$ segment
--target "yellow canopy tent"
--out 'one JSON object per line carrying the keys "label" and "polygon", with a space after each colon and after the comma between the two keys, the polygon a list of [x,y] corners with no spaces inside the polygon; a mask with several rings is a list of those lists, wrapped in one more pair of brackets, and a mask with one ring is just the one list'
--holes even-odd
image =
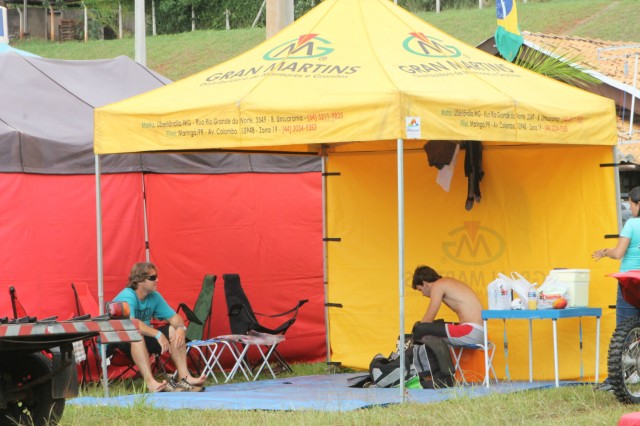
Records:
{"label": "yellow canopy tent", "polygon": [[[615,282],[603,276],[617,269],[612,265],[591,263],[590,252],[604,245],[603,235],[616,232],[615,171],[599,165],[611,162],[616,135],[614,102],[517,67],[456,40],[387,0],[326,0],[272,38],[236,58],[155,91],[95,110],[95,154],[188,150],[266,150],[319,153],[326,156],[327,185],[326,212],[327,260],[327,301],[344,305],[329,311],[332,358],[348,366],[365,368],[376,353],[392,351],[397,335],[423,316],[427,302],[414,292],[404,295],[415,265],[423,263],[466,282],[486,301],[486,286],[500,272],[518,271],[539,284],[552,267],[591,268],[591,305],[605,307],[615,300]],[[428,167],[422,144],[433,139],[454,141],[477,140],[484,142],[482,198],[469,212],[465,208],[467,184],[459,163],[448,193],[435,184],[437,170]],[[536,377],[552,377],[549,330],[542,325],[534,333]],[[577,330],[570,324],[560,328],[560,336],[571,349],[561,351],[561,377],[577,377]],[[512,354],[522,339],[522,357],[512,356],[509,364],[513,378],[528,378],[525,324],[509,326]],[[612,314],[605,312],[604,335],[613,328]],[[586,374],[593,374],[593,351],[585,359]],[[492,340],[501,338],[502,328],[489,327]],[[595,324],[585,324],[584,336],[595,336]],[[448,310],[442,316],[449,320],[456,319]],[[495,364],[503,362],[498,352]]]}

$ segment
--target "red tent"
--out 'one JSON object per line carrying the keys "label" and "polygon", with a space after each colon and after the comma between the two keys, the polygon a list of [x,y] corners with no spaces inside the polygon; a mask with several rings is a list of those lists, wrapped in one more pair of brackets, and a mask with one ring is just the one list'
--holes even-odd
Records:
{"label": "red tent", "polygon": [[[288,310],[300,298],[309,298],[281,349],[291,360],[309,360],[324,357],[325,339],[323,296],[321,190],[320,162],[317,157],[210,154],[127,154],[101,157],[104,243],[104,300],[109,300],[124,286],[131,264],[148,256],[159,268],[161,292],[174,307],[180,302],[194,303],[205,274],[239,273],[256,312]],[[4,242],[0,254],[0,297],[0,317],[11,315],[8,288],[15,285],[21,301],[30,315],[40,317],[58,315],[61,320],[71,317],[75,311],[71,282],[87,281],[98,299],[97,278],[95,158],[93,154],[93,109],[162,86],[169,81],[125,57],[100,61],[65,61],[21,57],[12,53],[0,54],[0,239]],[[221,279],[214,297],[213,335],[229,331]]]}

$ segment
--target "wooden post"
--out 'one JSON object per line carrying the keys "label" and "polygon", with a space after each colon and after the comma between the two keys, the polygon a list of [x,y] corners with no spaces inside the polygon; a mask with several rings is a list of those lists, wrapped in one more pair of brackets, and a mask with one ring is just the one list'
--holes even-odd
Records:
{"label": "wooden post", "polygon": [[153,0],[151,2],[152,26],[152,36],[156,36],[157,35],[156,26],[156,22],[155,5],[155,1]]}
{"label": "wooden post", "polygon": [[22,16],[23,22],[23,35],[28,35],[29,31],[28,28],[28,22],[27,15],[28,17],[27,4],[27,0],[23,0],[23,12],[24,12]]}
{"label": "wooden post", "polygon": [[84,36],[84,42],[87,43],[89,38],[88,33],[88,10],[86,6],[83,1],[84,13],[84,26],[83,30]]}
{"label": "wooden post", "polygon": [[266,37],[269,38],[274,35],[282,29],[293,22],[293,0],[266,0],[266,7],[267,11],[266,16]]}
{"label": "wooden post", "polygon": [[16,6],[16,8],[19,14],[20,19],[19,26],[19,39],[22,40],[24,36],[24,16],[22,11],[19,6]]}
{"label": "wooden post", "polygon": [[55,40],[55,27],[54,10],[52,6],[50,4],[49,8],[50,12],[50,41],[54,42]]}
{"label": "wooden post", "polygon": [[123,37],[123,22],[122,9],[122,5],[120,1],[118,4],[118,23],[119,35],[119,39],[122,39]]}
{"label": "wooden post", "polygon": [[440,4],[440,0],[436,0],[436,13],[440,13],[441,6]]}

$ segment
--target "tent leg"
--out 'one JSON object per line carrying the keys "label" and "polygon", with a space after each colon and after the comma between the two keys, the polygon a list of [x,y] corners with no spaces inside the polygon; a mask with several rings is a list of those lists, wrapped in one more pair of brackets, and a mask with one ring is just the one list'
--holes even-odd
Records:
{"label": "tent leg", "polygon": [[[403,139],[397,139],[397,174],[398,196],[398,278],[399,300],[399,339],[403,339],[405,334],[404,327],[404,187],[403,170],[404,166],[403,161]],[[401,374],[400,381],[401,403],[406,402],[406,398],[404,374]],[[405,366],[405,350],[399,350],[400,360],[400,366]]]}
{"label": "tent leg", "polygon": [[[621,206],[622,200],[620,184],[620,171],[619,167],[612,168],[614,172],[615,192],[615,201],[617,220],[618,227],[619,233],[622,229],[622,211]],[[618,153],[617,146],[612,146],[613,163],[618,164]]]}
{"label": "tent leg", "polygon": [[[101,195],[101,180],[100,159],[98,155],[95,155],[95,171],[96,193],[96,215],[97,237],[97,273],[99,309],[101,316],[104,312],[103,276],[103,245],[102,222]],[[101,350],[102,372],[102,381],[105,394],[105,397],[109,397],[108,382],[106,359],[106,349],[105,345],[100,345]]]}
{"label": "tent leg", "polygon": [[327,253],[328,251],[326,237],[327,237],[326,196],[326,191],[327,179],[325,174],[326,172],[326,163],[327,157],[325,153],[323,153],[321,162],[322,184],[322,224],[323,246],[323,277],[324,291],[325,309],[324,307],[325,319],[326,345],[327,368],[331,365],[331,352],[329,328],[329,323],[328,290]]}

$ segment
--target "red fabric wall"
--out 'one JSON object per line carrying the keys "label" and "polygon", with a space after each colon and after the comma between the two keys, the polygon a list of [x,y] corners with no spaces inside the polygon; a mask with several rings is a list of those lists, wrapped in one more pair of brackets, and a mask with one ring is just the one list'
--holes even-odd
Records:
{"label": "red fabric wall", "polygon": [[[238,273],[256,312],[275,313],[290,309],[301,298],[311,299],[300,312],[298,321],[289,331],[280,351],[291,360],[315,360],[325,357],[325,329],[323,309],[321,179],[319,174],[145,175],[151,260],[159,267],[159,289],[173,307],[182,301],[193,307],[205,273],[217,274],[219,278],[214,297],[213,334],[228,333],[222,273]],[[0,174],[0,316],[12,317],[8,288],[13,285],[27,313],[38,318],[55,315],[62,319],[69,319],[76,312],[70,282],[87,282],[97,298],[97,264],[95,198],[95,177],[90,175],[56,176],[17,174]],[[145,260],[142,191],[142,174],[102,175],[102,193],[105,300],[110,300],[123,288],[132,263]]]}
{"label": "red fabric wall", "polygon": [[[8,286],[14,286],[20,301],[29,315],[41,318],[56,315],[61,319],[68,319],[76,312],[70,282],[85,281],[97,290],[97,262],[95,177],[90,175],[56,176],[17,174],[0,174],[0,316],[12,317]],[[141,174],[103,175],[103,199],[105,287],[122,283],[122,271],[126,271],[134,261],[144,256],[144,234],[142,226]]]}
{"label": "red fabric wall", "polygon": [[[279,348],[288,360],[317,360],[325,356],[324,294],[322,268],[322,233],[321,178],[319,173],[300,174],[160,175],[146,175],[151,259],[159,268],[159,289],[172,306],[185,301],[191,306],[195,303],[204,275],[209,273],[218,275],[214,297],[212,335],[228,334],[229,328],[222,275],[226,273],[238,273],[254,310],[263,313],[278,313],[291,309],[301,298],[311,301],[300,310],[297,322],[287,333],[287,339]],[[266,321],[265,325],[279,325],[283,318]]]}

